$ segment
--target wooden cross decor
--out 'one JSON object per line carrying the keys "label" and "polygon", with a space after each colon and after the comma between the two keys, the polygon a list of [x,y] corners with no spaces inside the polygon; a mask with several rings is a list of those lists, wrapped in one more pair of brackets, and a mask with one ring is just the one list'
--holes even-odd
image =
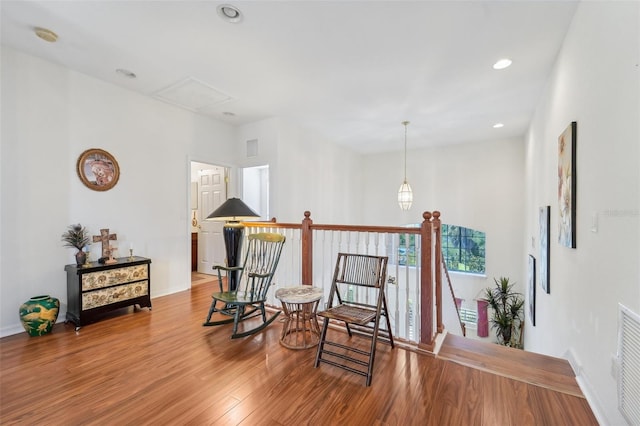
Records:
{"label": "wooden cross decor", "polygon": [[102,242],[102,258],[110,258],[111,252],[111,247],[108,240],[117,240],[117,234],[109,234],[109,228],[105,229],[100,229],[100,236],[93,236],[93,242]]}

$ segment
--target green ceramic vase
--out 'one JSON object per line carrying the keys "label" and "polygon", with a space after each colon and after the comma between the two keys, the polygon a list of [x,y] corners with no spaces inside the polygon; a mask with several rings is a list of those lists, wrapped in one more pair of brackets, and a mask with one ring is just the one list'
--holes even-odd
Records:
{"label": "green ceramic vase", "polygon": [[22,325],[30,336],[38,336],[46,334],[50,332],[58,317],[60,303],[58,299],[47,295],[42,295],[31,298],[20,306],[19,312]]}

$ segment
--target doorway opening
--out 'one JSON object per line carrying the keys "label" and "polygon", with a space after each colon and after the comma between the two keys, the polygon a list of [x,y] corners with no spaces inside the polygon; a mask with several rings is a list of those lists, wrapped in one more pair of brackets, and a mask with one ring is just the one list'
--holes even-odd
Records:
{"label": "doorway opening", "polygon": [[263,165],[261,166],[242,168],[242,199],[247,205],[260,215],[260,220],[266,221],[270,220],[269,201],[269,165]]}
{"label": "doorway opening", "polygon": [[227,194],[228,169],[223,166],[192,161],[190,165],[190,188],[191,194],[190,201],[191,235],[191,263],[192,277],[202,278],[199,274],[213,275],[212,266],[216,264],[224,264],[225,258],[224,240],[222,232],[223,222],[207,221],[206,217],[226,200]]}

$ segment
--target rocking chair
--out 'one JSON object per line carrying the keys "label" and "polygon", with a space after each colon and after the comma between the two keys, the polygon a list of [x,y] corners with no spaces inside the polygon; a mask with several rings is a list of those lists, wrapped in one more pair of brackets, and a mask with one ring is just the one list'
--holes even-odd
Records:
{"label": "rocking chair", "polygon": [[[217,265],[212,268],[217,271],[220,288],[220,292],[212,293],[212,301],[207,318],[202,326],[212,326],[233,323],[232,339],[244,337],[259,332],[275,320],[281,311],[277,312],[268,318],[265,311],[265,304],[269,287],[276,269],[285,240],[285,236],[275,233],[260,233],[247,236],[249,244],[243,266],[235,267],[228,267]],[[262,316],[262,323],[256,327],[239,332],[238,327],[240,322],[258,316]],[[224,291],[222,272],[226,273],[227,281],[232,274],[238,274],[236,291]],[[217,312],[230,318],[212,321],[211,316]],[[217,307],[219,301],[223,306]]]}

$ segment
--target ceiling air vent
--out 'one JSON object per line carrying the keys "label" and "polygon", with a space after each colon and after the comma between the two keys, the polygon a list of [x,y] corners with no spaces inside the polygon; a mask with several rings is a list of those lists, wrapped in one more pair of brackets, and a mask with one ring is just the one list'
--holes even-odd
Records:
{"label": "ceiling air vent", "polygon": [[176,83],[153,94],[154,98],[158,99],[195,112],[203,112],[203,109],[228,102],[232,99],[229,95],[225,94],[210,86],[192,77],[188,77]]}
{"label": "ceiling air vent", "polygon": [[618,402],[620,411],[630,424],[636,425],[640,425],[640,316],[621,304],[619,304],[618,358],[619,362],[618,395]]}

